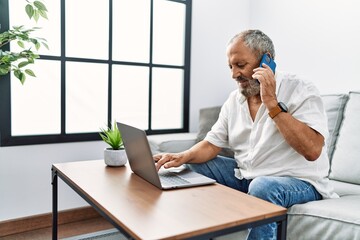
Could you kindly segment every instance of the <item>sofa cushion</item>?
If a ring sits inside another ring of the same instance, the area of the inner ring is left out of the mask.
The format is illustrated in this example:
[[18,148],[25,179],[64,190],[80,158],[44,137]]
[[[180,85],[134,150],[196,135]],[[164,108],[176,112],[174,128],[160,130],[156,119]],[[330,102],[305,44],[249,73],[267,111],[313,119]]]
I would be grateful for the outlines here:
[[339,198],[320,200],[292,206],[288,211],[288,232],[287,239],[292,240],[302,240],[315,239],[319,240],[338,239],[360,239],[360,210],[359,205],[360,199],[360,195],[352,195]]
[[322,99],[324,104],[325,109],[328,120],[329,137],[327,140],[328,151],[327,151],[329,159],[331,161],[335,147],[337,138],[339,134],[339,130],[343,117],[343,113],[345,105],[348,100],[348,94],[329,94],[327,95],[322,95]]
[[193,146],[196,142],[196,133],[176,133],[172,134],[168,134],[152,135],[148,136],[148,139],[151,150],[153,154],[164,153],[175,153],[183,151],[188,149]]
[[334,188],[334,192],[338,194],[341,197],[351,195],[359,195],[360,197],[360,185],[356,184],[349,183],[337,181],[335,180],[330,180],[331,184]]
[[[216,122],[218,118],[221,108],[221,106],[217,106],[213,107],[205,108],[200,109],[199,116],[199,130],[197,135],[196,142],[199,142],[203,140],[208,132],[210,131],[212,127]],[[223,148],[219,154],[220,155],[233,158],[234,156],[234,152],[228,148]]]
[[204,139],[206,135],[211,129],[213,125],[214,125],[218,118],[221,108],[220,106],[216,106],[214,107],[204,108],[200,109],[199,114],[199,128],[196,141],[198,142]]
[[334,152],[332,160],[329,178],[332,179],[356,184],[360,184],[360,149],[359,145],[360,127],[360,92],[349,92],[349,99],[346,106],[342,123],[336,145],[336,149]]

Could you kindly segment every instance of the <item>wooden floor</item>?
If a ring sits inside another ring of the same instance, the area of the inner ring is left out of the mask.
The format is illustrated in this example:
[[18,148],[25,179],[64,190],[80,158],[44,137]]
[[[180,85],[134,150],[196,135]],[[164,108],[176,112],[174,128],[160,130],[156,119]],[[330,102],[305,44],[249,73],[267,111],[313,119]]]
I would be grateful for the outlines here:
[[[101,216],[99,217],[93,218],[86,220],[60,225],[59,224],[58,231],[58,235],[59,239],[70,237],[83,234],[115,228]],[[52,239],[52,227],[47,227],[49,228],[45,228],[26,232],[12,235],[4,236],[6,237],[0,237],[0,240],[48,240]]]

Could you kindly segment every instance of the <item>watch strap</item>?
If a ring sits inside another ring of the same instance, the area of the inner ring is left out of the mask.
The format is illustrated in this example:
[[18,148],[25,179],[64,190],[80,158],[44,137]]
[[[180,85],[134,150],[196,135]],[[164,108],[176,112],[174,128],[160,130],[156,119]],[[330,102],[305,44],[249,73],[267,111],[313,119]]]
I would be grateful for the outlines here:
[[269,113],[269,115],[272,119],[278,115],[278,114],[282,112],[282,110],[279,105],[275,105],[277,106],[273,108],[269,111],[268,115]]

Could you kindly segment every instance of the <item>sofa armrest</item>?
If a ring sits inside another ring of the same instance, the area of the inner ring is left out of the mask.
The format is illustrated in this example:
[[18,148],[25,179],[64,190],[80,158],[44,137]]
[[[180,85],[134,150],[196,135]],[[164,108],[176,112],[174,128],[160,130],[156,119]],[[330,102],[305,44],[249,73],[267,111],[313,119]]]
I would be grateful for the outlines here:
[[148,138],[151,150],[153,154],[156,154],[162,152],[176,153],[179,152],[186,150],[193,146],[196,142],[197,133],[176,133],[174,134],[168,134],[152,135],[148,136]]

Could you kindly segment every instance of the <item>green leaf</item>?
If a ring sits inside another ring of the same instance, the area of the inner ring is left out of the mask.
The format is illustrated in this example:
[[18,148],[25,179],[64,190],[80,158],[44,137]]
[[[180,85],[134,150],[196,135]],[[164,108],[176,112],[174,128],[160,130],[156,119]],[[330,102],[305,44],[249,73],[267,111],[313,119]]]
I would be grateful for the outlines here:
[[38,41],[35,45],[36,50],[39,50],[40,46],[41,46],[39,42]]
[[28,61],[25,61],[21,62],[18,64],[18,68],[21,68],[29,64],[29,62]]
[[8,74],[10,70],[10,66],[6,65],[1,65],[0,63],[0,75],[4,75]]
[[38,43],[38,40],[33,38],[29,39],[29,41],[31,41],[34,45]]
[[99,134],[103,141],[107,143],[112,149],[117,150],[123,148],[123,143],[121,135],[119,130],[117,127],[116,121],[114,121],[112,128],[110,126],[107,130],[100,128],[101,132]]
[[33,16],[35,21],[37,22],[39,19],[39,14],[38,10],[34,10],[34,15]]
[[34,13],[34,11],[33,7],[29,4],[27,4],[25,8],[25,10],[29,18],[30,19],[31,19]]
[[17,31],[21,29],[23,26],[13,26],[13,29]]
[[34,1],[34,5],[40,10],[45,11],[47,11],[47,8],[46,7],[42,2],[38,1]]
[[24,43],[22,41],[18,41],[17,43],[21,48],[25,48]]
[[26,75],[22,72],[21,72],[19,77],[21,84],[25,84],[24,83],[26,79]]
[[41,16],[46,19],[48,19],[47,14],[45,11],[39,9],[39,12],[40,16]]
[[20,75],[21,71],[19,70],[15,70],[14,73],[15,77],[17,77],[20,81]]
[[48,45],[44,42],[41,43],[44,45],[49,51],[49,49]]
[[30,69],[26,69],[25,72],[25,73],[29,75],[29,76],[36,77],[35,73]]

